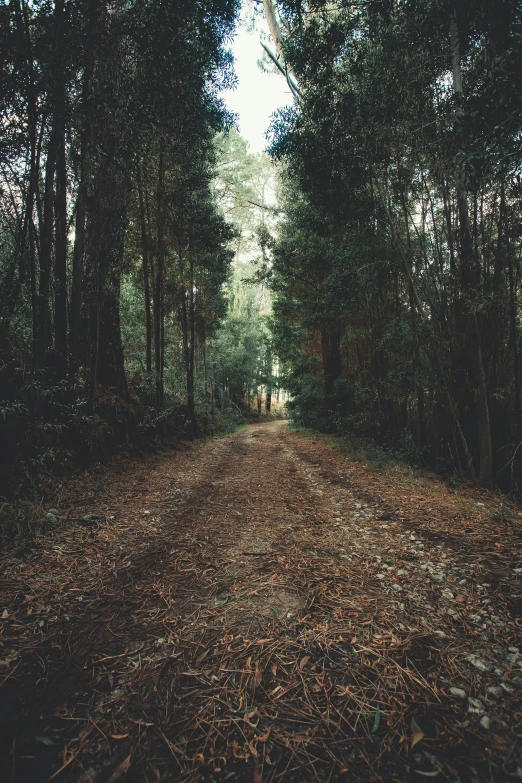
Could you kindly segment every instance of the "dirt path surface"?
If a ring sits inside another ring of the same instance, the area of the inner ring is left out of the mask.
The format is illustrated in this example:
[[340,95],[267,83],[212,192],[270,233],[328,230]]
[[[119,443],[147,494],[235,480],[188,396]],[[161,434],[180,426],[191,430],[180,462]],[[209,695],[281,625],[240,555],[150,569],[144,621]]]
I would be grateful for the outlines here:
[[[419,781],[430,779],[476,783],[522,779],[522,659],[519,655],[522,595],[520,514],[491,495],[467,489],[451,490],[436,479],[400,466],[379,471],[351,460],[329,444],[288,431],[283,421],[250,426],[221,440],[197,444],[189,450],[135,462],[79,484],[74,498],[69,490],[56,490],[60,511],[67,519],[38,537],[34,546],[2,556],[0,654],[1,780],[28,783],[56,780],[95,783],[181,781]],[[90,512],[107,520],[90,528],[71,520]]]

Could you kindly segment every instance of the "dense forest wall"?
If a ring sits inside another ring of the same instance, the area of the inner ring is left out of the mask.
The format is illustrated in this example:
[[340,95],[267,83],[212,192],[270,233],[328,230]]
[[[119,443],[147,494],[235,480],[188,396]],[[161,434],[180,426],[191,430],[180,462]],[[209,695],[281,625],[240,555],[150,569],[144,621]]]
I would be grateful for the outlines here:
[[273,121],[272,153],[285,168],[284,220],[278,237],[272,241],[272,285],[275,292],[276,349],[285,362],[297,419],[330,431],[366,434],[426,465],[476,476],[485,487],[496,483],[505,490],[522,488],[520,357],[522,99],[522,14],[519,2],[439,2],[287,3],[266,1],[269,13],[278,13],[278,62],[298,87],[294,107],[279,113]]
[[328,431],[364,434],[424,465],[474,476],[484,485],[519,491],[522,485],[520,354],[522,111],[522,13],[516,1],[468,3],[372,0],[359,3],[263,1],[258,10],[266,16],[273,41],[263,43],[268,63],[286,78],[293,105],[273,117],[271,150],[280,180],[280,204],[267,197],[276,177],[265,157],[249,155],[218,95],[235,80],[228,45],[239,10],[239,2],[58,1],[53,3],[16,1],[0,8],[1,71],[0,212],[0,437],[11,446],[1,454],[0,494],[37,482],[40,472],[106,456],[115,444],[174,429],[193,435],[215,424],[215,416],[227,406],[239,412],[264,399],[268,407],[278,384],[289,390],[297,419]]
[[173,427],[197,433],[196,400],[206,344],[226,310],[223,286],[229,275],[234,230],[224,217],[214,191],[216,134],[232,124],[218,93],[234,79],[228,46],[238,10],[238,2],[120,2],[116,0],[57,0],[53,3],[18,0],[0,7],[1,128],[0,153],[1,200],[0,232],[0,438],[10,447],[1,451],[0,494],[10,494],[22,484],[34,483],[41,471],[104,456],[116,442],[135,438],[143,428],[161,428],[169,418]]

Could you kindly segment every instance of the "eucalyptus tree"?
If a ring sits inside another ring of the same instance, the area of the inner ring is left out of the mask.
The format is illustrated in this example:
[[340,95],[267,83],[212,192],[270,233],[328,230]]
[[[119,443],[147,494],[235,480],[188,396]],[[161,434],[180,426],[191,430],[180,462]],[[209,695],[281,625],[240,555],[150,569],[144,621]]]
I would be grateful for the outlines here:
[[[210,174],[203,185],[198,174],[191,185],[193,198],[184,216],[186,227],[172,230],[176,220],[173,181],[189,183],[196,168],[212,167],[214,135],[232,122],[218,94],[222,87],[233,83],[232,60],[227,48],[238,11],[238,0],[197,0],[192,3],[150,0],[57,0],[51,3],[17,0],[0,8],[1,61],[0,140],[1,211],[0,306],[0,349],[2,353],[2,395],[18,396],[29,375],[34,372],[38,416],[45,414],[45,387],[55,387],[63,405],[86,399],[89,414],[96,412],[99,391],[105,389],[125,400],[130,400],[121,324],[121,281],[141,255],[145,326],[149,336],[144,351],[149,377],[154,376],[156,405],[162,406],[167,276],[173,252],[169,242],[200,223],[202,208],[209,219],[207,237],[193,257],[195,267],[211,268],[210,254],[219,268],[228,263],[228,232],[211,203]],[[207,306],[223,309],[211,292]],[[137,243],[135,225],[142,229]]]
[[[290,310],[301,337],[301,356],[317,356],[322,368],[326,426],[358,426],[392,445],[406,442],[433,465],[451,462],[477,474],[481,483],[488,486],[506,463],[513,469],[518,441],[513,434],[520,426],[517,248],[521,232],[515,214],[517,173],[520,169],[520,49],[521,13],[518,3],[430,3],[417,0],[399,4],[382,2],[300,3],[279,2],[278,51],[299,84],[299,102],[274,120],[272,153],[285,162],[290,198],[288,215],[276,255],[275,285],[281,314]],[[325,297],[324,315],[318,315],[317,301]],[[509,320],[500,316],[509,304]],[[306,212],[317,219],[301,221]],[[321,289],[311,298],[311,285]]]

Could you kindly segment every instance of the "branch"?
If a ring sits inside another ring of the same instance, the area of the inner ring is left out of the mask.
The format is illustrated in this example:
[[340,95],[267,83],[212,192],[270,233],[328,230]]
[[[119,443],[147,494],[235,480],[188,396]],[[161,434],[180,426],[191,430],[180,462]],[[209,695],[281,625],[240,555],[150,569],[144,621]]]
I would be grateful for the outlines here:
[[245,202],[249,204],[253,205],[262,209],[270,211],[276,214],[281,214],[282,210],[277,208],[255,202],[248,199],[244,199]]
[[302,94],[297,85],[288,72],[281,64],[277,58],[261,40],[261,45],[271,60],[275,65],[278,69],[284,76],[292,93],[297,100],[302,100]]

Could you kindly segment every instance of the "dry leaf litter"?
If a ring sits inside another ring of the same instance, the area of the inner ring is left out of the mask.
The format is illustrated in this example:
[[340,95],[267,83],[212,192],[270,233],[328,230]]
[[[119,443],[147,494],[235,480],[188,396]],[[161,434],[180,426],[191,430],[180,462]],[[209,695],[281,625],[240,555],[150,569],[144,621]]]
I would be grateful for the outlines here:
[[436,478],[396,464],[380,471],[347,457],[326,441],[287,431],[283,422],[250,426],[221,440],[197,444],[186,451],[108,466],[102,482],[90,475],[56,487],[53,506],[47,510],[47,530],[21,552],[6,548],[1,561],[0,658],[1,780],[27,783],[57,780],[77,783],[235,781],[418,781],[430,778],[465,783],[522,779],[520,743],[522,732],[522,597],[521,512],[492,494],[466,486],[453,491]]

